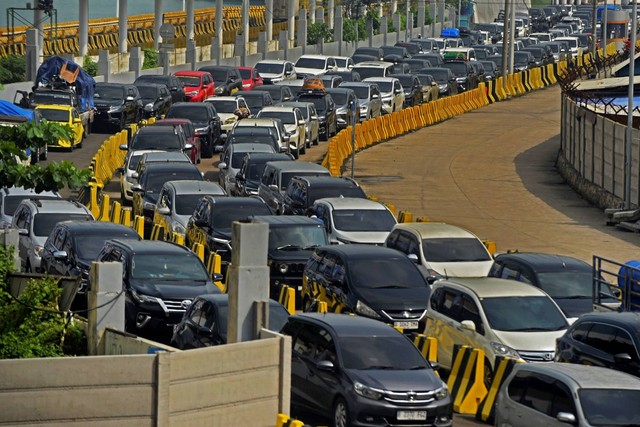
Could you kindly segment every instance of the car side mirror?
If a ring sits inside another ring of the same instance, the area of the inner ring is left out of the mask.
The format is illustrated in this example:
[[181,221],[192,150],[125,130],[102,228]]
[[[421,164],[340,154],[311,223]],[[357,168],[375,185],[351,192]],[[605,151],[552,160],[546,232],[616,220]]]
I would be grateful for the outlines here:
[[614,355],[614,360],[616,364],[625,365],[626,365],[632,362],[633,360],[629,354],[627,353],[621,353]]
[[134,179],[138,179],[139,177],[139,176],[138,172],[132,172],[131,177]]
[[419,263],[419,259],[417,255],[412,253],[410,254],[407,255],[407,256],[412,262],[417,264]]
[[134,97],[132,96],[127,96],[126,99],[126,101],[133,101],[134,99]]
[[169,215],[170,213],[170,209],[167,207],[157,207],[156,210],[156,212],[162,215]]
[[116,170],[117,173],[122,174],[124,173],[124,167],[118,167]]
[[379,95],[377,94],[373,94],[371,98],[375,100],[375,99],[379,99]]
[[316,367],[320,370],[325,371],[333,371],[335,368],[333,362],[332,362],[328,360],[322,360],[317,363]]
[[82,122],[83,121],[79,118],[74,118],[72,122],[74,123],[72,124],[81,124]]
[[476,326],[474,322],[470,320],[463,320],[461,323],[462,330],[463,329],[469,330],[475,332],[476,330]]
[[128,145],[126,144],[121,144],[119,147],[120,150],[124,150],[124,151],[128,150]]
[[193,146],[192,144],[185,144],[184,150],[190,150],[194,147]]
[[561,422],[569,424],[576,424],[576,418],[574,414],[566,412],[560,412],[556,415],[556,419]]
[[306,121],[304,120],[299,120],[298,123],[298,125],[306,125]]
[[27,236],[29,235],[29,231],[26,229],[21,229],[23,228],[19,229],[18,230],[19,235]]
[[52,254],[55,259],[62,260],[67,258],[68,256],[67,252],[65,251],[56,251]]
[[315,116],[311,116],[311,119],[312,121],[319,120],[318,116],[314,115]]
[[144,190],[141,184],[132,184],[131,189],[134,192],[144,192]]
[[275,191],[279,191],[279,190],[278,186],[274,184],[271,184],[267,187],[271,190]]
[[218,168],[222,170],[223,169],[227,169],[228,166],[226,162],[221,162],[218,164]]

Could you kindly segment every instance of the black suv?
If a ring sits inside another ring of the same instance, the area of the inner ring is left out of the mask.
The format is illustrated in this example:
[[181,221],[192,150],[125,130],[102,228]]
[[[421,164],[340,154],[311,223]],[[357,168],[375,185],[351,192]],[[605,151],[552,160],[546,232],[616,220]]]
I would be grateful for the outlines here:
[[270,273],[270,298],[278,299],[282,286],[287,285],[294,288],[298,293],[301,289],[304,266],[315,248],[330,244],[324,226],[320,221],[308,217],[283,215],[279,216],[270,215],[268,216],[253,216],[249,218],[251,221],[269,224],[268,249],[268,262]]
[[232,190],[231,194],[235,196],[245,196],[258,195],[258,191],[261,177],[267,162],[274,161],[293,161],[292,155],[285,153],[256,153],[247,153],[243,160],[242,166],[236,175],[235,186]]
[[105,243],[97,258],[98,262],[121,262],[123,266],[123,290],[126,296],[125,307],[125,328],[127,332],[164,337],[165,342],[169,342],[172,326],[178,323],[194,298],[199,295],[220,293],[219,289],[213,282],[206,268],[198,256],[184,246],[162,241],[144,241],[113,239]]
[[640,377],[640,313],[632,312],[601,312],[581,315],[567,330],[564,335],[556,340],[556,362],[565,362],[605,367],[625,372]]
[[235,66],[221,66],[208,66],[200,67],[197,71],[202,71],[209,72],[213,78],[215,86],[215,96],[228,96],[242,90],[242,78],[239,71]]
[[235,94],[236,96],[241,97],[245,100],[250,110],[252,115],[257,115],[262,108],[266,106],[274,105],[274,103],[270,93],[266,91],[259,91],[250,90]]
[[472,66],[467,61],[453,60],[448,60],[439,67],[443,68],[447,68],[452,71],[456,78],[458,85],[459,92],[462,92],[476,88],[478,84],[478,78]]
[[104,83],[96,83],[94,91],[94,97],[95,113],[93,126],[111,127],[115,126],[117,130],[122,130],[129,124],[139,122],[143,116],[143,102],[137,87],[132,84]]
[[310,102],[314,104],[318,115],[319,125],[319,134],[322,139],[326,141],[331,137],[336,135],[338,130],[336,105],[331,95],[323,92],[319,93],[315,91],[307,91],[298,93],[295,100],[299,102]]
[[231,259],[231,253],[232,223],[246,218],[253,215],[271,215],[270,209],[262,199],[257,197],[234,197],[206,195],[199,200],[193,214],[188,221],[185,233],[185,243],[188,247],[192,247],[194,243],[204,244],[206,254],[216,253],[221,256],[224,270]]
[[134,151],[145,150],[174,151],[184,152],[189,155],[193,146],[188,143],[184,130],[180,127],[158,126],[149,126],[139,128],[133,136],[128,144],[123,144],[118,147],[122,150]]
[[404,107],[411,107],[421,105],[423,97],[422,92],[422,86],[419,79],[413,74],[392,74],[388,77],[393,77],[398,79],[403,88],[405,96]]
[[306,215],[308,210],[316,200],[329,197],[347,197],[366,198],[366,194],[356,181],[347,177],[321,176],[294,176],[289,182],[286,189],[284,199],[284,214],[297,215]]
[[166,85],[154,83],[137,83],[136,86],[137,87],[143,102],[143,117],[146,118],[154,117],[158,118],[162,117],[166,114],[173,102],[170,91]]
[[163,84],[167,86],[171,94],[172,100],[173,103],[182,102],[185,100],[185,95],[184,86],[182,82],[174,76],[170,75],[165,76],[163,75],[141,75],[134,81],[134,85],[141,83],[152,83]]
[[245,92],[248,93],[256,91],[259,92],[267,92],[270,94],[273,104],[277,104],[280,103],[294,100],[294,95],[290,87],[286,85],[282,84],[276,85],[262,85],[254,87],[252,90]]
[[206,102],[201,103],[183,102],[172,104],[165,117],[166,119],[173,118],[178,118],[189,119],[193,123],[195,130],[195,136],[199,137],[201,141],[201,156],[205,158],[209,158],[213,157],[216,145],[221,145],[221,121],[212,103]]

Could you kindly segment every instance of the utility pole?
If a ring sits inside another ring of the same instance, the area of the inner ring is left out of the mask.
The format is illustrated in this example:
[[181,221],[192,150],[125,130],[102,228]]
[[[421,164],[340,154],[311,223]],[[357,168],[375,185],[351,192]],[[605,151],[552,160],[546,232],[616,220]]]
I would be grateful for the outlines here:
[[508,40],[509,18],[509,12],[510,0],[505,0],[504,6],[503,25],[502,50],[502,70],[503,84],[506,85],[507,69],[508,65],[507,61],[508,49]]
[[628,103],[627,110],[627,123],[625,143],[625,191],[624,206],[627,211],[631,208],[631,177],[632,167],[631,163],[633,139],[633,105],[634,91],[635,69],[635,47],[637,39],[637,0],[633,2],[631,18],[632,20],[630,40],[629,65]]

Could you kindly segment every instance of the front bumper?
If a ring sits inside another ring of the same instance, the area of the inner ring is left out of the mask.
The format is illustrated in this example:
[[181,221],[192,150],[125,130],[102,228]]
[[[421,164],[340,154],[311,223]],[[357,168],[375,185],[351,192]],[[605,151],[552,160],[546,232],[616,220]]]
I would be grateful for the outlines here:
[[122,111],[110,112],[107,110],[96,110],[94,118],[94,125],[102,125],[100,124],[109,125],[117,125],[121,123],[123,113]]

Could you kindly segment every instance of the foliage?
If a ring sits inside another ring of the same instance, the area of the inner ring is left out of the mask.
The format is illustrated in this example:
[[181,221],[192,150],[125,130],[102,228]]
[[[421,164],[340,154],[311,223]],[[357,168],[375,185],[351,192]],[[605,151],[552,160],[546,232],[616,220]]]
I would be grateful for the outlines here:
[[145,48],[144,50],[143,48],[144,57],[142,69],[146,69],[157,68],[158,66],[158,51],[150,48]]
[[367,39],[366,23],[364,18],[357,19],[349,19],[345,18],[343,26],[343,40],[347,42],[354,42],[356,39],[356,25],[357,27],[357,36],[358,40],[362,41]]
[[328,43],[333,41],[333,33],[326,23],[322,22],[316,22],[308,27],[307,36],[307,44],[312,45],[318,44],[320,40]]
[[17,300],[12,297],[8,291],[8,280],[7,275],[12,269],[12,251],[0,246],[0,359],[46,357],[86,354],[86,340],[83,333],[72,323],[67,322],[63,313],[58,312],[57,303],[61,290],[54,278],[33,279]]
[[373,28],[374,32],[374,35],[380,33],[381,19],[380,15],[379,15],[377,7],[373,8],[369,8],[366,13],[364,18],[365,22],[372,21]]
[[43,167],[38,164],[26,165],[28,158],[25,153],[28,148],[43,147],[49,142],[61,139],[70,139],[74,136],[70,126],[44,120],[39,124],[27,123],[17,126],[0,126],[0,186],[22,186],[26,188],[33,188],[37,191],[59,190],[65,187],[73,189],[85,186],[92,173],[89,169],[80,170],[72,162],[66,161],[49,164]]
[[97,64],[93,59],[92,57],[88,55],[84,57],[82,67],[86,73],[93,77],[97,76],[98,72]]
[[24,81],[26,74],[26,64],[25,57],[14,55],[4,57],[0,58],[0,83],[5,84]]

